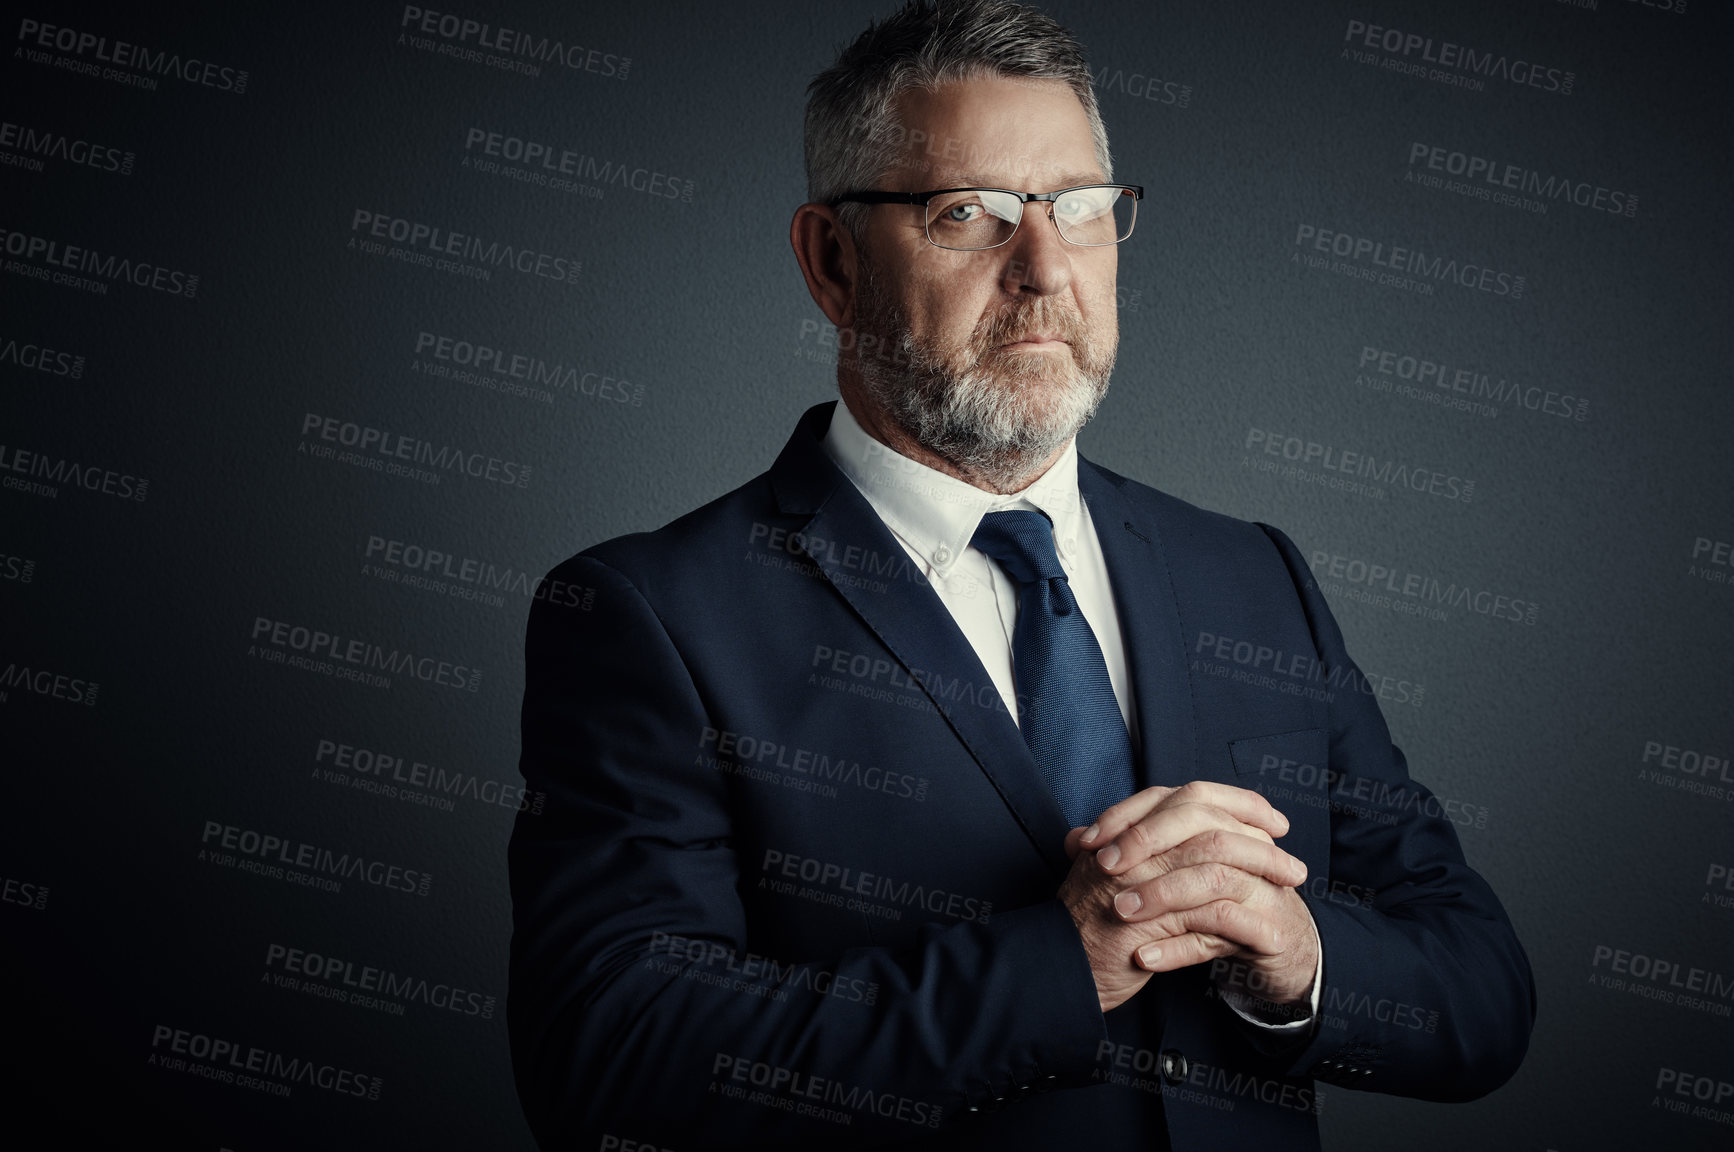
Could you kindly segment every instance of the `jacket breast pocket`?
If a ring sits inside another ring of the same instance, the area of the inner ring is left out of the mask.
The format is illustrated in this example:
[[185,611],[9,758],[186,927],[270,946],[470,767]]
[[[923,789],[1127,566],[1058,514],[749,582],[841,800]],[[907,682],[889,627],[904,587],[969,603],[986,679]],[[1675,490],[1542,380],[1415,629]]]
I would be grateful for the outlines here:
[[1301,892],[1310,895],[1316,886],[1319,895],[1327,894],[1330,835],[1330,773],[1328,769],[1328,735],[1324,728],[1309,728],[1278,734],[1230,741],[1230,751],[1239,786],[1258,792],[1289,820],[1290,832],[1277,840],[1278,846],[1307,864],[1308,879]]

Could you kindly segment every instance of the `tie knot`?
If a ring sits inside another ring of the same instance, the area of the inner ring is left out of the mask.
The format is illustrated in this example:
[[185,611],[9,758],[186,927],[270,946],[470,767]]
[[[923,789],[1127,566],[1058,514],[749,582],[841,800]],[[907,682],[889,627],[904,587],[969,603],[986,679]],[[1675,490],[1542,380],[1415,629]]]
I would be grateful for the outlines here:
[[972,540],[975,547],[999,563],[1008,576],[1023,585],[1065,576],[1057,555],[1050,520],[1038,511],[1019,510],[990,513],[984,516]]

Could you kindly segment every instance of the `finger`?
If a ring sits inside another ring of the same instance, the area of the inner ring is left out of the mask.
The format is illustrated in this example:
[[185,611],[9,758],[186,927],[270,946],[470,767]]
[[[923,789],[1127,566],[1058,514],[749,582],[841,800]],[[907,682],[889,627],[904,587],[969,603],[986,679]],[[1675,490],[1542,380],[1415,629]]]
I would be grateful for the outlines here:
[[1102,847],[1159,808],[1179,803],[1201,803],[1222,809],[1237,819],[1261,829],[1273,837],[1284,835],[1289,827],[1287,819],[1262,796],[1251,790],[1209,781],[1194,780],[1177,788],[1155,787],[1145,789],[1106,809],[1098,819],[1081,837],[1081,842],[1092,847]]
[[1261,831],[1242,825],[1238,831],[1221,828],[1213,828],[1143,862],[1110,875],[1110,879],[1119,883],[1118,891],[1137,886],[1185,868],[1214,863],[1233,867],[1282,888],[1297,888],[1305,882],[1308,871],[1305,863],[1272,843]]
[[1113,839],[1121,831],[1145,817],[1169,794],[1178,789],[1165,786],[1154,786],[1142,790],[1106,809],[1081,835],[1081,843],[1087,846],[1100,847]]
[[[1226,865],[1212,862],[1178,870],[1117,893],[1113,901],[1115,917],[1125,922],[1138,922],[1192,911],[1218,901],[1242,903],[1252,898],[1267,881]],[[1188,931],[1195,926],[1190,922],[1182,921]]]
[[1069,859],[1074,860],[1087,849],[1081,839],[1087,829],[1081,826],[1070,829],[1066,836],[1064,843],[1065,851]]
[[1233,942],[1208,933],[1188,932],[1144,945],[1134,952],[1135,966],[1151,972],[1169,972],[1236,954],[1240,949]]
[[1097,862],[1108,875],[1119,875],[1149,859],[1167,852],[1201,834],[1214,830],[1220,830],[1269,843],[1271,839],[1264,829],[1241,821],[1225,810],[1203,802],[1166,803],[1139,822],[1120,832],[1114,840],[1097,849]]
[[1228,865],[1282,887],[1296,888],[1305,883],[1308,871],[1303,861],[1264,838],[1244,835],[1234,830],[1218,827],[1196,835],[1152,859],[1151,864],[1165,867],[1165,873],[1212,862]]
[[1172,934],[1199,933],[1232,941],[1240,951],[1259,956],[1280,956],[1290,939],[1276,916],[1231,899],[1223,899],[1173,913],[1174,919],[1185,931]]

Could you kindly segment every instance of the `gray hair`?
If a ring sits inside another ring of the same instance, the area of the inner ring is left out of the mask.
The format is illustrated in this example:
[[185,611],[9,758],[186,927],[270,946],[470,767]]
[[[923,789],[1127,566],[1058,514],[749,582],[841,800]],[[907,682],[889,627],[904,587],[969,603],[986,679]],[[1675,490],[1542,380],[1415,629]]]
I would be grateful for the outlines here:
[[[1096,157],[1106,179],[1113,179],[1109,146],[1082,47],[1063,26],[1042,12],[1007,0],[908,0],[903,9],[865,31],[809,84],[804,126],[804,153],[809,201],[823,203],[847,192],[873,188],[888,168],[903,135],[895,113],[896,100],[906,91],[988,76],[1067,81],[1081,103],[1090,123]],[[837,206],[840,221],[857,238],[868,206],[854,203]]]

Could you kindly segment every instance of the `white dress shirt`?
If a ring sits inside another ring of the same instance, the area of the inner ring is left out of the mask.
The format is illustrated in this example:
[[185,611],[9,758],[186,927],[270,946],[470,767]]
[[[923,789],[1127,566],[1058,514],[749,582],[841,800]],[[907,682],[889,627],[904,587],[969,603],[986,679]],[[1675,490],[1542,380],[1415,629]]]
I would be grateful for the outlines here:
[[994,561],[970,544],[984,514],[1009,510],[1038,510],[1052,521],[1055,547],[1067,580],[1104,656],[1114,694],[1135,743],[1138,730],[1121,629],[1099,541],[1077,487],[1077,455],[1074,441],[1043,476],[1015,495],[995,495],[896,453],[865,432],[844,403],[838,402],[825,442],[826,452],[865,497],[926,576],[985,666],[1013,719],[1019,717],[1011,652],[1020,588]]
[[[923,572],[990,675],[1012,718],[1018,718],[1012,649],[1018,606],[1018,586],[997,564],[970,543],[983,516],[990,512],[1036,509],[1052,521],[1056,552],[1074,596],[1100,647],[1114,694],[1136,749],[1139,730],[1123,636],[1098,535],[1078,488],[1075,438],[1054,465],[1021,492],[1008,495],[990,493],[910,459],[868,435],[843,401],[838,401],[824,443],[825,452],[857,488]],[[1259,1019],[1243,1010],[1238,989],[1221,988],[1224,1000],[1237,1014],[1268,1029],[1280,1031],[1307,1027],[1310,1018],[1279,1025]],[[1312,1012],[1316,1016],[1322,981],[1322,946],[1311,994]]]

